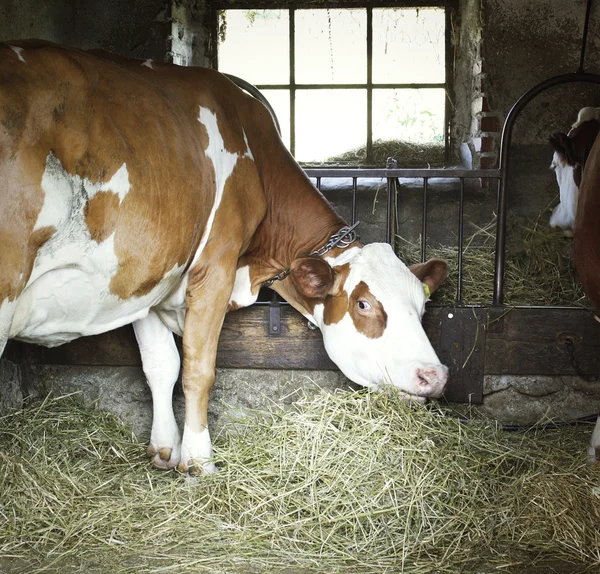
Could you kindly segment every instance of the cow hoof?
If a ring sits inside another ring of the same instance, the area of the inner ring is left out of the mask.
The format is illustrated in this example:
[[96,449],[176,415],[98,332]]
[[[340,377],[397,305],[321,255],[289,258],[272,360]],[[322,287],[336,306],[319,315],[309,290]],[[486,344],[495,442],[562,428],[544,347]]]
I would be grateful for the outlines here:
[[587,462],[590,467],[600,462],[600,446],[589,445],[588,450]]
[[178,472],[192,476],[199,476],[204,474],[209,475],[214,473],[218,470],[216,466],[211,462],[205,462],[203,463],[199,461],[189,460],[187,463],[182,461],[177,466]]
[[169,447],[162,447],[158,448],[153,445],[149,445],[147,451],[147,456],[152,459],[153,466],[158,469],[167,470],[177,467],[180,458],[177,452],[173,449]]

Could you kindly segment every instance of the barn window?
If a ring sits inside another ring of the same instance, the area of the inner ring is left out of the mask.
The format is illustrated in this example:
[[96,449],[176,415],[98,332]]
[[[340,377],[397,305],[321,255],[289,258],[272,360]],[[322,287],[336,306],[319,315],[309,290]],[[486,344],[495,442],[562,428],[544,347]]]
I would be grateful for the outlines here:
[[419,165],[441,165],[446,158],[449,108],[447,97],[449,78],[447,60],[449,53],[448,1],[379,3],[339,2],[296,4],[278,9],[271,2],[267,8],[248,9],[248,2],[229,1],[217,3],[214,64],[219,70],[239,77],[257,86],[271,103],[281,123],[283,139],[296,159],[305,164],[328,164],[383,165],[389,156],[413,157]]

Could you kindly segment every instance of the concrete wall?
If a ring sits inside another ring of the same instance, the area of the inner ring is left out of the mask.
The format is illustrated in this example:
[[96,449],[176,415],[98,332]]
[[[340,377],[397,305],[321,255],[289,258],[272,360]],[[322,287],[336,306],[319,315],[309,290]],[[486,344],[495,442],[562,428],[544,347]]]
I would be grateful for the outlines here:
[[[501,128],[511,107],[522,94],[547,78],[577,71],[579,64],[586,4],[586,0],[529,0],[525,2],[518,0],[461,0],[460,7],[461,17],[457,37],[457,80],[455,88],[456,108],[453,129],[455,151],[462,142],[468,144],[473,155],[473,167],[491,168],[497,165]],[[578,109],[587,105],[600,106],[600,89],[594,85],[578,83],[554,88],[538,96],[526,109],[516,122],[513,142],[518,145],[546,145],[548,134],[553,130],[567,130],[576,118]],[[600,5],[594,3],[591,14],[584,71],[600,74],[600,48],[599,43]],[[472,86],[469,103],[461,99],[468,95],[463,86]],[[471,123],[467,125],[468,107],[471,113]],[[473,72],[469,79],[469,69]]]
[[36,38],[79,47],[84,49],[99,48],[138,58],[165,60],[169,51],[171,29],[169,0],[3,0],[0,4],[0,41],[8,40]]

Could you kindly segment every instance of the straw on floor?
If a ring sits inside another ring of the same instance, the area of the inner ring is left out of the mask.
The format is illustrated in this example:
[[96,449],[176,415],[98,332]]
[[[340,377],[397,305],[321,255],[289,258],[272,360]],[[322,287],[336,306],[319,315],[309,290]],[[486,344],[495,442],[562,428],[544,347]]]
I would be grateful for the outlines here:
[[174,472],[165,473],[150,468],[141,445],[110,415],[90,410],[71,398],[53,399],[0,419],[0,566],[24,568],[17,571],[148,572],[433,572],[463,572],[479,562],[505,569],[521,551],[531,558],[563,558],[600,566],[600,471],[585,466],[584,452],[590,429],[566,428],[544,432],[506,433],[481,419],[467,425],[434,406],[406,405],[398,394],[364,392],[321,394],[305,398],[286,411],[273,410],[228,426],[233,431],[216,438],[215,452],[220,472],[191,481]]

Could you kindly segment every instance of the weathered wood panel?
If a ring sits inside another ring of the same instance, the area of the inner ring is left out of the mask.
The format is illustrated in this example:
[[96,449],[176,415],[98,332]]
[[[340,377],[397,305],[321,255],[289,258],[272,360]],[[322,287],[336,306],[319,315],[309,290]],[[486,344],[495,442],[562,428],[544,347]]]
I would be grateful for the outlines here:
[[[269,306],[256,306],[236,311],[227,315],[220,337],[216,366],[226,368],[336,369],[324,350],[320,331],[308,329],[307,320],[290,307],[281,305],[280,336],[269,336]],[[22,359],[35,364],[64,364],[109,366],[141,366],[141,361],[132,327],[127,326],[108,333],[79,339],[68,344],[50,349],[35,345],[24,345]],[[181,353],[181,338],[175,338]]]
[[[592,312],[584,309],[579,310],[563,309],[515,309],[506,313],[494,328],[488,330],[486,346],[485,374],[558,375],[597,374],[600,355],[600,325],[594,320]],[[573,353],[570,353],[566,343],[570,338],[573,342]]]
[[[498,310],[481,308],[432,307],[424,317],[424,327],[441,360],[451,368],[451,378],[446,397],[455,402],[480,402],[485,374],[540,375],[593,375],[598,373],[598,360],[600,356],[600,327],[590,311],[566,309],[525,309],[503,310],[504,316],[497,321]],[[219,343],[217,366],[227,368],[318,369],[336,369],[325,353],[320,331],[308,329],[307,320],[290,307],[283,304],[280,308],[281,320],[278,336],[269,336],[269,306],[256,306],[229,314],[226,318]],[[80,339],[53,349],[30,345],[13,346],[11,354],[23,361],[31,363],[88,365],[140,366],[140,358],[132,328],[125,327],[109,333]],[[573,341],[571,353],[564,341]]]

